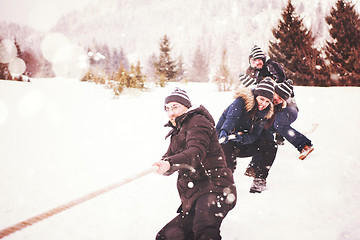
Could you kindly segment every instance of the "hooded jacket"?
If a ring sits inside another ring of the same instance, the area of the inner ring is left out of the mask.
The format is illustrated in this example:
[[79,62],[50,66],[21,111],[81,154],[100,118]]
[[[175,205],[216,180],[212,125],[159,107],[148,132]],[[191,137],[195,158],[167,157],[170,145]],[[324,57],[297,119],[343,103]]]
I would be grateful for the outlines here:
[[228,134],[228,135],[241,133],[242,139],[241,144],[251,144],[256,141],[268,120],[273,114],[273,106],[271,102],[268,107],[262,111],[258,111],[256,97],[251,89],[240,86],[235,94],[235,98],[234,102],[227,107],[221,116],[216,126],[216,129],[219,134],[221,130],[225,130]]
[[209,193],[218,193],[226,197],[230,196],[236,198],[236,190],[231,170],[227,166],[223,151],[219,143],[216,131],[214,127],[215,123],[212,117],[206,108],[202,106],[191,108],[184,114],[176,118],[176,128],[169,122],[164,126],[173,127],[166,137],[171,137],[169,148],[162,159],[169,161],[171,166],[166,175],[170,175],[176,171],[178,171],[177,187],[181,201],[181,207],[184,213],[192,208],[194,203],[199,196]]

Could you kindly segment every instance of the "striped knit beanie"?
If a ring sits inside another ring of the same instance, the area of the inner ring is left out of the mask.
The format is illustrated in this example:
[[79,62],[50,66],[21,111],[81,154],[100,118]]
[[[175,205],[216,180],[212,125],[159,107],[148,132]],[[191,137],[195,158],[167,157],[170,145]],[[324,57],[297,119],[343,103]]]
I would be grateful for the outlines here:
[[175,88],[175,89],[170,95],[165,98],[165,104],[169,103],[170,102],[177,102],[185,106],[185,107],[189,108],[192,106],[191,103],[191,102],[186,92],[186,91],[183,90],[179,88]]
[[249,56],[249,60],[250,58],[259,59],[264,59],[266,58],[265,54],[261,49],[261,48],[256,45],[251,49],[251,51]]
[[271,100],[272,102],[273,98],[275,89],[274,82],[270,77],[267,77],[265,78],[259,82],[254,91],[254,94],[257,96],[263,96]]
[[256,84],[256,79],[246,74],[242,74],[239,76],[239,80],[242,85],[246,87],[251,87]]
[[279,95],[280,97],[286,101],[293,93],[292,80],[289,79],[284,82],[280,83],[275,86],[275,93]]

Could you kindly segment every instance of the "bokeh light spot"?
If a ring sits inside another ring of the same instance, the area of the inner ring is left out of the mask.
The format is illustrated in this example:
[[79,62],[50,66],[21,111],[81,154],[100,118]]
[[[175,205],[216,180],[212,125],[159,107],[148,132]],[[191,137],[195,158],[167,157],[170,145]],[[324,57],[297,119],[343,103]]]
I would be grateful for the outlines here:
[[15,59],[17,55],[17,50],[15,45],[12,40],[7,39],[5,39],[0,42],[0,62],[3,63],[8,63]]
[[78,45],[72,43],[63,35],[59,33],[53,33],[46,35],[42,43],[41,48],[44,57],[52,63],[53,69],[56,76],[60,77],[81,79],[85,75],[88,70],[89,66],[89,61],[86,53],[84,49]]
[[19,75],[23,74],[26,70],[26,65],[24,61],[20,58],[17,58],[16,56],[16,58],[12,60],[9,64],[8,68],[11,74],[15,75]]

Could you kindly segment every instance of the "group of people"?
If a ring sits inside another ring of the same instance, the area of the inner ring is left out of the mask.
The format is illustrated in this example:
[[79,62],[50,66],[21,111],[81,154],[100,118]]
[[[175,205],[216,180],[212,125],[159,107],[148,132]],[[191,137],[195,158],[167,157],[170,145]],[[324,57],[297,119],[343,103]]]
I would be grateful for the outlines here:
[[[262,49],[254,45],[249,56],[250,67],[245,74],[240,75],[240,85],[235,93],[234,100],[224,111],[217,124],[205,106],[193,106],[190,99],[185,91],[177,88],[165,99],[165,107],[169,120],[165,126],[170,127],[170,131],[166,137],[170,137],[170,145],[160,161],[154,163],[159,174],[168,175],[178,172],[177,186],[181,202],[177,216],[162,228],[157,235],[155,239],[221,239],[220,230],[221,223],[230,210],[235,207],[237,199],[236,187],[234,181],[233,174],[236,168],[236,162],[239,157],[252,157],[251,161],[245,172],[247,176],[253,177],[253,182],[250,188],[250,193],[260,193],[266,189],[266,180],[276,156],[279,141],[284,138],[299,150],[302,161],[314,149],[310,140],[290,126],[297,118],[298,109],[293,98],[294,94],[291,80],[287,80],[282,67],[277,63],[267,58]],[[278,136],[275,140],[274,135]]]

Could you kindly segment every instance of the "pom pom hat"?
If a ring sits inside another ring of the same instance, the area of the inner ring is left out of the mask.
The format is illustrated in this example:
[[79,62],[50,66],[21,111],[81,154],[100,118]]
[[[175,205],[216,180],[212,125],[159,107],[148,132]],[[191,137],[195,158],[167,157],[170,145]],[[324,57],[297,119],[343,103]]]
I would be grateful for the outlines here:
[[251,49],[251,51],[249,56],[249,60],[250,58],[259,59],[264,59],[266,58],[265,54],[262,50],[261,48],[256,45]]
[[183,90],[179,88],[175,88],[175,89],[170,95],[165,98],[165,104],[169,103],[170,102],[177,102],[183,105],[188,108],[190,108],[192,105],[190,100],[186,92],[186,91]]
[[275,89],[274,82],[270,77],[267,77],[265,78],[259,82],[254,91],[254,94],[257,96],[263,96],[271,100],[272,102],[273,98]]
[[280,97],[286,101],[291,95],[292,97],[293,92],[292,81],[289,79],[284,82],[280,83],[275,86],[275,93],[279,95]]

